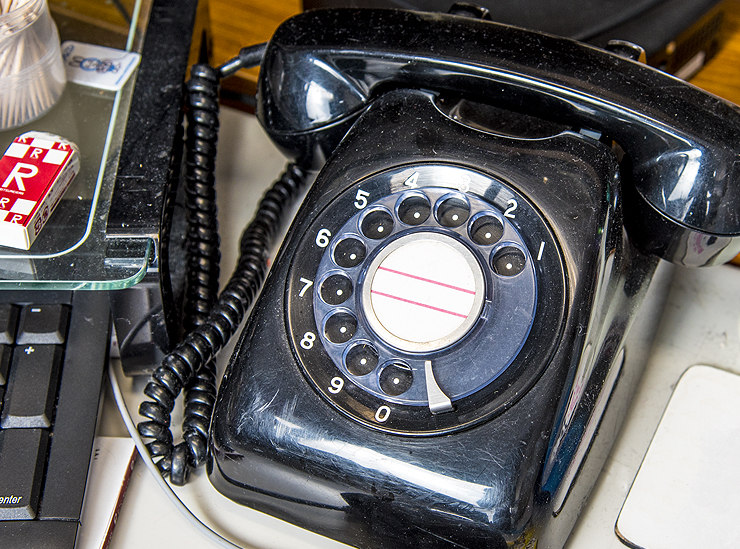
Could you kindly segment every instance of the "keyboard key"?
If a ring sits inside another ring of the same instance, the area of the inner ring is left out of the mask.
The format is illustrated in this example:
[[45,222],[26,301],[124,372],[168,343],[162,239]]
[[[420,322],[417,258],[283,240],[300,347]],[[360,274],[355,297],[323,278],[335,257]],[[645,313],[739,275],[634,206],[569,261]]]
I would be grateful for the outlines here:
[[36,515],[43,474],[44,462],[48,444],[48,433],[39,429],[11,429],[0,431],[0,520],[14,520],[33,519]]
[[[76,293],[64,357],[63,373],[58,392],[52,438],[47,464],[43,499],[38,518],[44,521],[51,518],[79,520],[87,475],[96,428],[96,414],[105,370],[102,366],[107,363],[110,334],[109,297],[104,293],[83,291]],[[0,548],[4,549],[0,535]]]
[[8,373],[12,351],[12,348],[6,345],[0,344],[0,386],[3,386],[7,384]]
[[0,306],[0,344],[10,344],[14,343],[18,317],[18,309],[16,306],[6,303],[2,303]]
[[0,423],[3,429],[17,428],[50,427],[60,371],[63,352],[61,347],[53,345],[27,345],[16,347],[13,355],[5,400]]
[[16,341],[17,345],[32,344],[62,344],[65,340],[69,318],[69,308],[61,304],[35,304],[25,306],[21,311]]
[[75,542],[79,521],[53,521],[35,520],[33,521],[0,521],[0,545],[4,549],[71,549],[75,547]]
[[[0,434],[0,549],[52,548],[67,549],[74,547],[95,431],[99,400],[110,339],[110,319],[109,298],[106,292],[28,291],[0,291],[0,302],[12,304],[10,321],[4,322],[4,305],[0,307]],[[62,344],[30,343],[13,344],[22,341],[62,341]],[[25,309],[23,326],[21,331],[21,314]],[[11,342],[2,343],[3,336]]]

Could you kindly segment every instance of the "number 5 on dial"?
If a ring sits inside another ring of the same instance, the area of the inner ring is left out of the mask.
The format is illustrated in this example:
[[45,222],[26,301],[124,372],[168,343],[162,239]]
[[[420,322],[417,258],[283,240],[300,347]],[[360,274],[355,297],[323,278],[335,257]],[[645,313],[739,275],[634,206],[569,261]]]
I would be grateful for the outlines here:
[[368,201],[369,193],[359,188],[356,194],[356,200],[353,205],[359,210],[363,209],[368,205]]

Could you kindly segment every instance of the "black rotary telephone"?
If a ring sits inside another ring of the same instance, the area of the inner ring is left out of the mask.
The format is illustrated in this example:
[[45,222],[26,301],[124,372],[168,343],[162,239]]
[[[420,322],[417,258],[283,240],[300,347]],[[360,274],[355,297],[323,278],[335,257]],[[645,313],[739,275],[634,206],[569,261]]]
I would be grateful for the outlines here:
[[357,547],[562,547],[612,442],[641,367],[631,353],[629,332],[660,258],[689,267],[725,262],[740,250],[740,109],[676,79],[619,55],[568,40],[462,16],[383,10],[329,10],[303,13],[283,23],[267,46],[260,72],[257,115],[272,140],[300,163],[322,168],[293,223],[245,327],[222,382],[212,421],[208,470],[214,486],[230,498]]

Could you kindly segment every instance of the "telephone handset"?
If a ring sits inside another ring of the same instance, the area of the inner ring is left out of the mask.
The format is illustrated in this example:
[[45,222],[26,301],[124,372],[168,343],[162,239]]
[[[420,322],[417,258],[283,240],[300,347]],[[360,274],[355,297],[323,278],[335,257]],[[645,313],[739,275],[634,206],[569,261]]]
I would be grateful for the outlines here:
[[[277,30],[263,66],[264,76],[259,83],[259,115],[270,137],[291,153],[322,159],[330,153],[358,115],[382,91],[391,87],[426,89],[455,93],[604,133],[625,149],[631,161],[636,199],[645,246],[667,259],[692,266],[725,262],[739,252],[740,214],[734,205],[740,197],[740,165],[734,145],[740,137],[739,108],[654,69],[577,42],[487,22],[451,16],[392,11],[370,10],[358,12],[310,13],[290,20]],[[704,237],[717,239],[703,254],[684,256],[676,241],[687,242]]]
[[654,69],[572,41],[458,16],[383,10],[327,10],[303,13],[280,26],[269,44],[260,70],[258,115],[269,136],[292,156],[321,169],[280,250],[223,379],[211,427],[210,477],[216,488],[233,499],[358,547],[428,546],[551,547],[563,545],[605,457],[643,363],[630,332],[661,257],[686,265],[712,265],[738,253],[739,240],[740,110]]

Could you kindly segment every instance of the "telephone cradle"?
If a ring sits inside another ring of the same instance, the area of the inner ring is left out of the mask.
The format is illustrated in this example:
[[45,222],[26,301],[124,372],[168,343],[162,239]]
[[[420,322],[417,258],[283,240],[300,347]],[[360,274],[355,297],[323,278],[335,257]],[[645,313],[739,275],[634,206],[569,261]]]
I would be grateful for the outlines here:
[[257,113],[268,134],[290,157],[320,170],[292,224],[251,313],[221,383],[212,421],[208,470],[212,484],[231,499],[356,547],[563,547],[608,453],[644,364],[645,355],[632,341],[647,329],[640,309],[666,260],[688,267],[720,264],[740,251],[740,109],[681,81],[624,57],[572,41],[468,17],[389,10],[322,10],[300,14],[281,25],[267,46],[260,72]]

